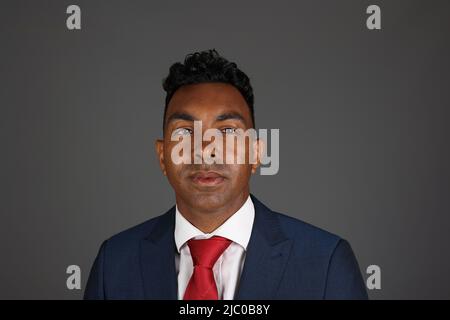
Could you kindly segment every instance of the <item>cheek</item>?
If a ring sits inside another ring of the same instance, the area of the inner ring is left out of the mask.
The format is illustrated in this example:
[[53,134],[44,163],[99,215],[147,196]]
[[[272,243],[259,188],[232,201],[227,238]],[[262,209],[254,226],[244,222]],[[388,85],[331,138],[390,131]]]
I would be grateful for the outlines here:
[[170,145],[167,145],[169,146],[165,148],[164,157],[164,163],[166,171],[167,176],[169,180],[172,185],[179,185],[182,181],[182,174],[183,168],[184,168],[182,164],[178,164],[178,165],[173,162],[171,158],[171,150],[172,150]]
[[172,160],[172,151],[175,145],[172,143],[166,143],[164,149],[164,163],[167,169],[173,171],[178,171],[180,166],[181,165],[176,165]]
[[236,164],[240,163],[251,164],[254,158],[254,154],[252,154],[254,150],[251,148],[252,142],[249,138],[245,138],[245,142],[243,143],[236,138],[236,140],[231,139],[228,143],[224,137],[223,149],[224,155],[224,161],[229,161],[225,163]]
[[169,160],[166,164],[166,171],[168,176],[172,179],[177,180],[181,180],[183,175],[182,176],[183,170],[183,165],[176,165],[172,162]]
[[167,178],[169,182],[173,189],[177,192],[184,193],[188,191],[188,187],[186,184],[186,180],[182,178],[182,175],[179,166],[174,166],[173,163],[171,167],[170,165],[166,170],[167,174]]
[[251,166],[247,165],[232,165],[230,170],[231,174],[230,175],[232,176],[231,181],[234,186],[242,185],[246,185],[248,183],[251,173]]

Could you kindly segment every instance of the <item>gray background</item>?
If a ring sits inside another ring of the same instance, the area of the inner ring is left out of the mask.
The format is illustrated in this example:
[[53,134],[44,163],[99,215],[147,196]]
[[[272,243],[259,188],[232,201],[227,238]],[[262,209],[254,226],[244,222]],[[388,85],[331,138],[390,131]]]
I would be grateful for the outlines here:
[[[450,80],[449,1],[201,1],[1,1],[0,5],[0,131],[0,213],[0,299],[80,299],[84,290],[69,290],[65,286],[67,265],[76,264],[82,268],[83,289],[93,260],[102,241],[118,232],[164,212],[174,204],[173,191],[159,170],[153,144],[161,134],[164,94],[160,85],[171,64],[193,51],[215,48],[249,74],[255,90],[257,127],[280,128],[280,172],[274,176],[255,176],[252,181],[252,192],[270,207],[328,230],[350,240],[364,275],[367,265],[376,264],[382,268],[382,290],[369,291],[371,299],[450,299],[450,218],[449,87]],[[382,31],[368,31],[365,25],[368,4],[378,4],[382,10]],[[66,7],[77,3],[82,9],[82,31],[69,31],[66,27]]]

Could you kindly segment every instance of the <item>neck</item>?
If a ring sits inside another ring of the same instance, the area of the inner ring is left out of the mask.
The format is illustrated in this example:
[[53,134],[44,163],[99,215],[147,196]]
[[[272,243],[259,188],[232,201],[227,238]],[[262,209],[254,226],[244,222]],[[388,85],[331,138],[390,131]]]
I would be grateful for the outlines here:
[[191,206],[177,197],[177,206],[181,214],[185,218],[193,225],[204,233],[211,233],[224,223],[229,218],[240,209],[247,199],[249,195],[249,191],[247,191],[242,193],[237,197],[223,206],[211,209],[204,209]]

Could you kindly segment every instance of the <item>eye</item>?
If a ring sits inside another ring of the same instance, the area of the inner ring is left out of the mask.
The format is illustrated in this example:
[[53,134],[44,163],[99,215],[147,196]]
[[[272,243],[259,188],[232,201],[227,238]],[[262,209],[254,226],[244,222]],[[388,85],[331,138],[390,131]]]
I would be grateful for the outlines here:
[[190,135],[192,134],[192,130],[188,128],[178,128],[174,130],[173,133],[174,136],[183,136]]
[[226,134],[235,134],[237,129],[236,128],[228,127],[230,128],[226,128],[222,129],[222,132]]

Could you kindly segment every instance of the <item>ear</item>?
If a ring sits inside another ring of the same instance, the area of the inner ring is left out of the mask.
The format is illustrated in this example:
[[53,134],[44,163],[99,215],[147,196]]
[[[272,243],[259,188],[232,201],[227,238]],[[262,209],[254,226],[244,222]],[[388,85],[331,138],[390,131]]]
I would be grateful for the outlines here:
[[265,145],[264,141],[259,138],[255,140],[252,147],[253,147],[253,153],[256,158],[256,159],[255,163],[252,163],[251,168],[251,172],[252,174],[256,173],[257,168],[261,165],[261,160],[263,153],[265,149]]
[[157,139],[155,142],[155,148],[158,158],[160,167],[164,175],[166,176],[166,170],[164,162],[164,140],[160,139]]

